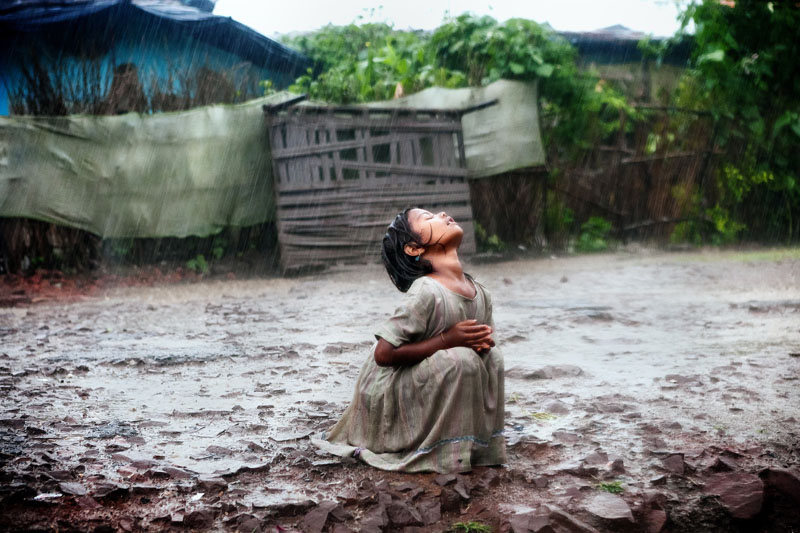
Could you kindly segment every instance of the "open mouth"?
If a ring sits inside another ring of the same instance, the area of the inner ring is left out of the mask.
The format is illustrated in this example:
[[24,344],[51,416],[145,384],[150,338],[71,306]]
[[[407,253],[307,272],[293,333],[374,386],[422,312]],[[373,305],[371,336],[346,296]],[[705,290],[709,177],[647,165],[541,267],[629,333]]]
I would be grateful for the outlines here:
[[448,225],[456,223],[454,219],[452,217],[448,217],[447,225],[448,223]]

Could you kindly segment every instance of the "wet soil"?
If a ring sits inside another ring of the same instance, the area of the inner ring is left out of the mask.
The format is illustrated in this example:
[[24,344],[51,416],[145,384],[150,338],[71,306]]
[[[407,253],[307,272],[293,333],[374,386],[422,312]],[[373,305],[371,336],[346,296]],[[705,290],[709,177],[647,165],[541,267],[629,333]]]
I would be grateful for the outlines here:
[[497,344],[505,353],[508,465],[457,475],[387,473],[316,452],[307,437],[332,425],[349,402],[361,363],[369,356],[373,328],[392,312],[401,297],[378,266],[346,267],[307,277],[200,281],[150,287],[61,281],[69,297],[59,298],[52,282],[48,291],[16,290],[0,309],[0,530],[444,531],[476,521],[499,531],[795,531],[800,527],[800,396],[800,251],[791,250],[672,253],[630,250],[608,255],[518,260],[467,267],[493,294]]

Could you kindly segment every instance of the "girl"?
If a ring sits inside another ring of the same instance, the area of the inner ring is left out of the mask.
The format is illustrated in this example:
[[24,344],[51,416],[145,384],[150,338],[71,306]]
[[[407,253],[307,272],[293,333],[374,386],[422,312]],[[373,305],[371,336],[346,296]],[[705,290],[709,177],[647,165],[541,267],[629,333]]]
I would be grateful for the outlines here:
[[383,239],[382,259],[390,278],[400,291],[408,293],[404,302],[376,332],[377,343],[361,370],[352,402],[336,425],[320,439],[311,439],[319,448],[341,456],[354,456],[379,469],[409,472],[433,471],[442,473],[465,472],[478,465],[496,465],[505,463],[503,359],[493,340],[491,299],[487,290],[463,271],[457,252],[464,230],[444,212],[434,214],[422,209],[406,209],[395,218]]

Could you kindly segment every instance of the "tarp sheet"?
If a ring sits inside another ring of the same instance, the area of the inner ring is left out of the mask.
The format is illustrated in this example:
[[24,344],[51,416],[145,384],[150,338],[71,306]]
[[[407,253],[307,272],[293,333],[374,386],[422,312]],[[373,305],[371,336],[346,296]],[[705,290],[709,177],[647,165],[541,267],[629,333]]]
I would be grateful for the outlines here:
[[380,107],[393,106],[417,108],[465,109],[497,98],[497,105],[463,115],[462,124],[469,179],[487,177],[522,168],[539,166],[545,164],[545,155],[541,139],[538,114],[537,87],[535,83],[506,80],[500,80],[485,87],[456,89],[430,88],[409,96],[390,101],[371,104]]
[[[0,217],[26,217],[83,229],[106,238],[209,236],[228,226],[247,226],[274,220],[275,206],[267,135],[262,108],[263,104],[277,104],[292,97],[287,92],[237,105],[217,105],[181,112],[148,115],[41,117],[0,117]],[[374,105],[426,108],[465,108],[497,98],[499,104],[465,115],[462,120],[469,177],[478,178],[545,163],[539,130],[535,84],[500,81],[481,89],[429,89],[411,96]]]
[[182,112],[146,115],[43,117],[0,117],[0,216],[32,218],[86,230],[104,237],[128,237],[203,236],[212,234],[227,226],[246,226],[272,220],[275,214],[268,143],[262,105],[279,103],[288,96],[281,94],[238,105],[215,105]]

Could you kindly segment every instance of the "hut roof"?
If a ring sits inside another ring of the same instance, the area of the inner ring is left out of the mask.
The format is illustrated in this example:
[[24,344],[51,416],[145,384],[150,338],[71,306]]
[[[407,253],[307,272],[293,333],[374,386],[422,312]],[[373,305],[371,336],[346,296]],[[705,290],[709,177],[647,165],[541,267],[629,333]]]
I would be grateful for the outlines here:
[[7,33],[21,34],[54,31],[66,25],[81,24],[82,27],[104,29],[116,23],[122,24],[138,19],[170,29],[189,31],[194,37],[218,48],[239,56],[255,65],[274,68],[286,65],[311,64],[306,57],[230,18],[212,14],[213,0],[0,0],[0,34]]

